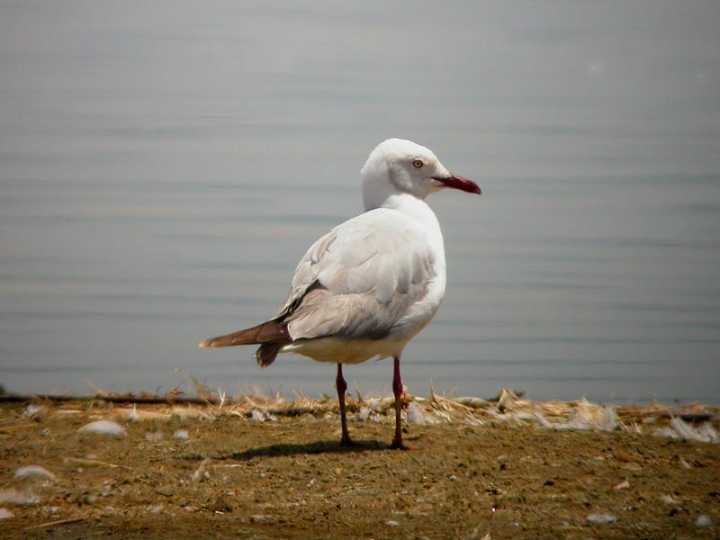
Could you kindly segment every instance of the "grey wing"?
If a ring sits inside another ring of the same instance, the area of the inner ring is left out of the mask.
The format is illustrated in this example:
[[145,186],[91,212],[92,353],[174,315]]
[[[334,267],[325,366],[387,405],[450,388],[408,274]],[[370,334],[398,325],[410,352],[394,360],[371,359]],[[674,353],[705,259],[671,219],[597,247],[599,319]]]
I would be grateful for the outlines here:
[[412,221],[396,212],[383,209],[363,214],[338,226],[313,244],[298,265],[292,283],[290,295],[277,317],[287,323],[290,336],[294,339],[308,339],[330,336],[353,338],[378,339],[391,333],[414,303],[422,300],[435,276],[432,253],[421,230]]

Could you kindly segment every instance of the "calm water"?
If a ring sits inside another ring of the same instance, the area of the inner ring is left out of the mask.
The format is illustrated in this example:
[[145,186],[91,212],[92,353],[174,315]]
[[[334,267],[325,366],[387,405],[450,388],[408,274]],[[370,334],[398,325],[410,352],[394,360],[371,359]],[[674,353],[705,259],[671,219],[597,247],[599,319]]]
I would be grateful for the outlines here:
[[[176,369],[229,392],[259,388],[333,393],[333,368],[285,355],[266,371],[256,367],[252,348],[198,351],[197,340],[261,321],[283,302],[296,261],[317,236],[361,209],[358,173],[370,149],[385,137],[402,136],[430,146],[452,170],[477,180],[486,194],[481,198],[446,192],[430,199],[444,228],[449,266],[448,295],[434,323],[405,350],[404,375],[411,392],[426,393],[430,384],[443,391],[488,396],[504,385],[525,390],[533,397],[614,400],[720,399],[720,43],[718,3],[656,1],[619,3],[495,2],[440,5],[364,3],[352,6],[314,1],[277,9],[245,2],[1,2],[0,11],[0,384],[19,392],[88,392],[92,384],[114,390],[167,389],[185,381]],[[390,391],[391,363],[370,362],[347,371],[351,386],[367,392]]]

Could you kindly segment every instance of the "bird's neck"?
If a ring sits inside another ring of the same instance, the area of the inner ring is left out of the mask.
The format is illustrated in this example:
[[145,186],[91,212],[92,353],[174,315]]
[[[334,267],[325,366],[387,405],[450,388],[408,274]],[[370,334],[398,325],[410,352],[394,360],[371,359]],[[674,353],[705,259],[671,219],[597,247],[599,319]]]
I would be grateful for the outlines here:
[[442,257],[442,263],[444,267],[444,243],[441,229],[437,217],[431,208],[425,201],[407,193],[395,193],[386,198],[381,207],[398,211],[420,223],[427,233],[428,240],[435,249],[437,255]]
[[393,209],[399,211],[416,220],[425,226],[439,226],[437,219],[433,211],[425,201],[407,193],[392,193],[379,206],[383,208]]

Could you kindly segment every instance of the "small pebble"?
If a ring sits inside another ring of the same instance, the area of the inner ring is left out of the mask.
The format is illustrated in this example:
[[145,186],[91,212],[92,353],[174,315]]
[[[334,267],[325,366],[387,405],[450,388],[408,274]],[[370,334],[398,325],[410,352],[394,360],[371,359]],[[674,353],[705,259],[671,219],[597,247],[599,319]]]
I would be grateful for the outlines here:
[[164,485],[162,486],[161,486],[156,489],[156,493],[157,493],[164,496],[169,497],[173,496],[175,493],[173,486],[169,485]]
[[207,470],[207,467],[210,462],[210,458],[205,458],[201,463],[197,469],[193,473],[190,479],[194,482],[200,482],[209,479],[209,474]]
[[178,430],[173,434],[173,438],[180,440],[189,440],[189,432],[186,430]]
[[84,433],[91,433],[109,436],[119,438],[125,437],[127,434],[126,430],[119,424],[113,421],[103,420],[99,420],[87,424],[79,429],[78,431]]
[[145,439],[150,442],[158,442],[163,440],[164,436],[162,432],[149,432],[145,434]]
[[613,489],[617,491],[627,489],[631,486],[630,485],[629,481],[625,480],[624,481],[617,484]]
[[158,514],[162,512],[164,508],[164,504],[156,504],[147,507],[147,511],[150,513],[154,514]]
[[392,520],[388,520],[387,522],[386,520],[386,525],[388,525],[390,527],[398,527],[399,525],[400,524],[396,521]]
[[617,517],[611,514],[604,514],[601,513],[597,514],[591,514],[587,516],[587,521],[592,524],[611,524],[617,522]]
[[267,416],[263,411],[256,409],[254,409],[250,411],[250,418],[252,421],[259,422],[264,422],[267,420]]
[[35,419],[35,418],[39,419],[41,417],[45,415],[46,411],[45,407],[34,404],[29,404],[23,412],[23,416]]
[[45,468],[38,465],[31,465],[29,466],[21,467],[16,470],[14,475],[16,479],[25,479],[40,478],[52,481],[56,479],[55,475],[50,472]]
[[0,508],[0,520],[9,519],[14,517],[14,514],[10,511],[4,508]]
[[35,495],[23,493],[13,489],[8,489],[0,491],[0,503],[5,503],[20,506],[33,506],[40,503],[40,498]]
[[696,527],[703,528],[711,527],[713,524],[712,520],[709,515],[705,514],[702,514],[696,519],[695,524]]

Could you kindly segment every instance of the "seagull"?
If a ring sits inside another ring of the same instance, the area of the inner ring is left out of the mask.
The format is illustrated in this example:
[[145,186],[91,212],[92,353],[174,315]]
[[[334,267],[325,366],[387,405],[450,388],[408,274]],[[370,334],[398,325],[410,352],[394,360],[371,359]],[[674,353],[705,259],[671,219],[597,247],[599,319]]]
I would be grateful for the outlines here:
[[481,195],[480,187],[469,179],[452,174],[429,149],[411,141],[393,138],[386,140],[373,149],[361,171],[364,212],[342,223],[317,240],[308,250],[298,264],[292,279],[289,296],[275,317],[256,326],[202,341],[198,347],[210,348],[260,344],[255,355],[260,367],[268,367],[280,353],[296,353],[320,362],[328,362],[337,364],[336,383],[341,421],[341,446],[353,445],[347,427],[345,397],[347,384],[343,376],[343,364],[357,364],[373,358],[394,358],[393,387],[395,402],[395,432],[391,447],[403,449],[401,417],[403,387],[400,371],[400,360],[404,348],[433,318],[443,299],[446,287],[446,265],[443,236],[437,217],[425,200],[432,193],[445,189],[453,189]]

